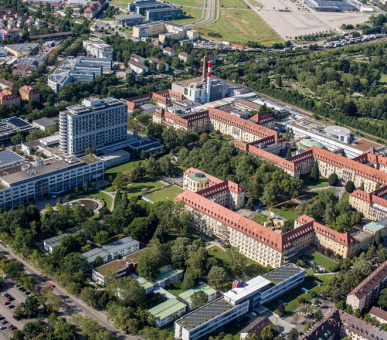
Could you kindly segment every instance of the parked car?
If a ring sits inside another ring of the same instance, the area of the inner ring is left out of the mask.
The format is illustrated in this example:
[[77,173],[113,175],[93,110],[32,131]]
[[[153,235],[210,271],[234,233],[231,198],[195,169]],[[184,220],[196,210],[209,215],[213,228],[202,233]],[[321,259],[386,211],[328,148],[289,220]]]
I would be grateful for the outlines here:
[[16,283],[14,286],[16,288],[20,286]]
[[14,326],[11,324],[8,326],[9,329]]
[[26,295],[30,295],[30,292],[29,291],[25,291],[24,294]]
[[11,303],[9,301],[5,301],[4,304],[5,305],[9,305]]
[[2,320],[2,324],[4,324],[8,323],[7,320]]
[[1,325],[0,330],[3,330],[7,328],[6,326],[2,326]]
[[8,293],[4,293],[3,292],[2,296],[6,297],[10,295]]
[[10,304],[8,307],[8,309],[11,309],[15,307],[14,305]]
[[52,283],[51,283],[48,285],[52,288],[55,288],[55,285]]
[[9,301],[11,301],[16,300],[11,296],[7,297],[8,302]]
[[18,328],[16,326],[12,326],[10,329],[10,330],[14,330]]
[[18,320],[19,322],[20,318],[15,316],[14,314],[13,317],[17,322]]

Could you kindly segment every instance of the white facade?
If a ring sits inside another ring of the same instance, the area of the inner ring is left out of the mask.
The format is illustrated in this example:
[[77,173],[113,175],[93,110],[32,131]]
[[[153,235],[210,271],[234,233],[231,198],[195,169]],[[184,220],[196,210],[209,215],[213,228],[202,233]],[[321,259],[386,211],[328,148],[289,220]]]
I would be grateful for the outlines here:
[[65,233],[48,239],[47,239],[43,241],[43,245],[46,252],[51,253],[52,253],[54,249],[60,245],[60,241],[61,239],[70,234]]
[[[223,299],[218,299],[184,316],[175,322],[175,339],[188,340],[205,339],[211,334],[222,332],[223,328],[234,321],[237,321],[244,317],[247,313],[249,309],[249,301],[246,301],[239,305],[233,307],[229,305]],[[219,313],[220,308],[223,308],[224,312]],[[204,321],[204,319],[208,319],[208,321]]]
[[55,195],[67,192],[76,187],[80,187],[85,183],[91,183],[103,177],[104,173],[104,162],[96,157],[93,156],[82,159],[73,159],[68,161],[60,160],[53,158],[43,161],[39,164],[28,163],[23,166],[21,171],[10,173],[0,177],[0,208],[4,210],[8,210],[16,206],[41,199],[53,194]]
[[133,60],[129,60],[128,65],[129,69],[133,71],[138,74],[147,73],[148,71],[148,67],[145,65],[140,63]]
[[85,48],[89,55],[93,56],[97,58],[102,58],[113,59],[113,49],[107,44],[103,41],[97,38],[90,38],[90,39],[83,41],[83,47]]
[[112,98],[99,99],[93,98],[83,100],[82,105],[76,105],[68,107],[66,111],[60,112],[60,146],[62,151],[66,154],[80,154],[84,153],[86,148],[95,147],[98,151],[98,148],[121,140],[125,140],[127,133],[127,106],[125,102]]

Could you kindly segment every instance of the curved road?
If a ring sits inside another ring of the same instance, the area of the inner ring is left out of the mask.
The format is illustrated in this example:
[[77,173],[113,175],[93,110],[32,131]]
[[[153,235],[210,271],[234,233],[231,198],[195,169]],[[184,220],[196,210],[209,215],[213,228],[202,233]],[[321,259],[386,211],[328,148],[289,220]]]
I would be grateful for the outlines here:
[[198,21],[193,23],[195,25],[202,26],[210,24],[218,19],[219,15],[219,0],[207,0],[207,4],[204,8],[203,14],[205,12],[205,14],[204,19],[202,14],[202,17]]
[[[107,319],[106,313],[92,309],[79,299],[69,293],[55,282],[56,286],[52,291],[63,301],[62,316],[67,319],[74,314],[81,313],[98,322],[100,326],[107,330],[114,335],[116,339],[122,340],[125,339],[135,340],[142,339],[138,336],[129,336],[113,327],[113,326]],[[0,243],[0,250],[3,251],[7,258],[11,260],[17,260],[23,263],[26,274],[34,276],[34,287],[40,288],[48,286],[50,282],[54,282],[45,276],[39,271],[31,265],[12,252],[10,248],[9,248]]]

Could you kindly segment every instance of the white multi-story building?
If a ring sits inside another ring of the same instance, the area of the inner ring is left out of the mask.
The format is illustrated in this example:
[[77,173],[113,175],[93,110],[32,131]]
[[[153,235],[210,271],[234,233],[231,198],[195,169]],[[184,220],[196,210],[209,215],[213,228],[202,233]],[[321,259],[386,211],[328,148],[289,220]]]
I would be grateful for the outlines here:
[[82,105],[75,105],[68,107],[66,111],[60,112],[60,145],[61,151],[68,155],[75,154],[75,155],[84,153],[86,149],[94,146],[97,150],[99,148],[115,142],[125,140],[127,136],[127,106],[125,102],[117,99],[111,98],[100,99],[94,98],[83,99]]
[[94,56],[92,57],[100,58],[113,59],[113,50],[110,45],[105,43],[104,41],[97,38],[90,38],[90,39],[83,41],[83,47],[85,48],[89,55]]
[[8,210],[14,207],[41,199],[50,195],[57,195],[69,191],[75,187],[79,187],[86,183],[90,184],[103,177],[104,173],[104,161],[97,157],[93,156],[78,158],[59,159],[55,157],[45,160],[39,159],[34,162],[27,163],[0,170],[0,208],[4,210]]
[[199,308],[177,320],[175,323],[175,339],[188,340],[204,339],[208,338],[208,335],[221,332],[230,322],[241,320],[249,310],[249,301],[246,301],[238,305],[233,306],[221,298],[211,302],[203,307]]

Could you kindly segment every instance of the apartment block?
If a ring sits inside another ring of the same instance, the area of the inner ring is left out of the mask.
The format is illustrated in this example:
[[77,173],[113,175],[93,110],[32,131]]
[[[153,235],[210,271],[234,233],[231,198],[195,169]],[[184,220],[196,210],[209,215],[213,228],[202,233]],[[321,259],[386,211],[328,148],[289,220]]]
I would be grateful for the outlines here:
[[149,9],[145,11],[145,20],[148,21],[169,20],[174,20],[179,19],[184,17],[184,13],[182,9],[181,8],[177,8],[170,6],[172,7],[161,8]]
[[25,85],[19,89],[19,92],[22,100],[33,101],[41,102],[40,101],[40,95],[38,91],[29,86]]
[[0,104],[7,105],[13,105],[20,106],[20,97],[16,94],[13,93],[8,90],[4,90],[0,92]]
[[361,310],[369,308],[377,299],[381,290],[387,287],[387,261],[382,264],[365,279],[356,287],[348,294],[346,302],[347,304],[352,306],[353,310],[359,309]]
[[333,309],[318,323],[306,334],[299,339],[304,340],[312,340],[323,339],[327,340],[342,339],[346,337],[350,339],[363,340],[381,340],[387,338],[387,332],[382,330],[381,329],[354,316],[338,309]]
[[99,99],[95,98],[89,98],[83,100],[82,104],[79,104],[68,107],[66,111],[60,112],[60,145],[61,151],[68,155],[75,154],[83,154],[87,148],[94,147],[97,149],[116,142],[125,140],[127,136],[127,106],[123,101],[112,98]]

